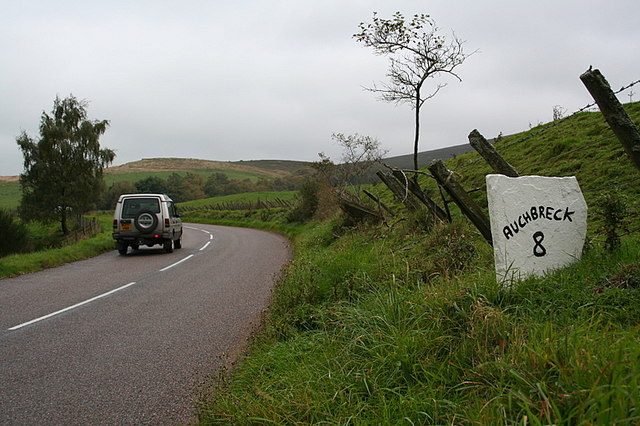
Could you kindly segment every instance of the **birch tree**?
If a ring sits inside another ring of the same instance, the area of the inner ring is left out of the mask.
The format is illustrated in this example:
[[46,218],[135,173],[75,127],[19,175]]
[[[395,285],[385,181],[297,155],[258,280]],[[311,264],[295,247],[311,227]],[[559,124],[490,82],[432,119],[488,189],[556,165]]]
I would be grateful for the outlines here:
[[415,113],[414,146],[414,168],[418,170],[418,152],[420,133],[420,115],[423,104],[437,94],[447,84],[441,81],[427,86],[428,80],[440,76],[450,76],[462,82],[456,70],[468,57],[463,48],[465,42],[452,33],[451,37],[443,35],[429,14],[416,14],[409,21],[398,11],[390,19],[382,19],[374,12],[371,23],[363,22],[359,24],[360,32],[352,36],[366,47],[373,49],[375,54],[389,57],[388,82],[367,89],[380,95],[380,99],[389,102],[410,104]]

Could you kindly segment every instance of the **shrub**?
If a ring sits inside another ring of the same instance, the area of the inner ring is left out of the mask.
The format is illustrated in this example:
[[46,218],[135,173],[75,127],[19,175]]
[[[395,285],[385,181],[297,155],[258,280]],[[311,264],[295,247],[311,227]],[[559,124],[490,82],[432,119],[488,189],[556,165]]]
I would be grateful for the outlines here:
[[472,237],[473,232],[466,222],[455,221],[452,223],[442,223],[435,226],[424,243],[425,251],[433,265],[432,269],[429,273],[439,275],[449,278],[464,270],[470,265],[477,254],[477,250]]
[[26,252],[29,251],[31,244],[29,233],[25,225],[18,220],[13,213],[4,210],[0,210],[0,227],[3,231],[3,235],[0,239],[0,257],[6,256],[10,254]]
[[609,251],[613,251],[620,247],[620,231],[628,231],[628,223],[627,200],[624,195],[616,191],[613,191],[605,193],[598,198],[596,202],[596,214],[602,221],[601,229],[606,235],[605,246]]
[[320,185],[315,179],[306,179],[301,186],[299,190],[299,198],[297,204],[291,211],[288,216],[289,222],[303,222],[311,219],[317,210],[319,197]]

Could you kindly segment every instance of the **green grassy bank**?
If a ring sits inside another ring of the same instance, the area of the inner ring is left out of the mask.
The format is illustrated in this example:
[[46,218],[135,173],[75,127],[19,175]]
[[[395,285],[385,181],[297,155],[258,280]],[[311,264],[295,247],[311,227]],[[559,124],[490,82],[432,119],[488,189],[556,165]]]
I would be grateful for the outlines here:
[[[639,175],[598,113],[585,112],[495,142],[500,153],[522,174],[577,177],[589,206],[588,241],[581,261],[541,278],[531,278],[506,289],[496,282],[491,248],[452,204],[454,222],[425,231],[382,187],[370,189],[401,214],[383,224],[348,225],[342,218],[308,223],[294,236],[295,257],[276,287],[269,315],[246,355],[230,373],[222,372],[200,403],[200,424],[376,424],[587,425],[640,423],[640,282]],[[484,176],[492,170],[473,152],[446,162],[457,178],[482,207],[486,207]],[[607,221],[602,199],[619,197],[626,222],[620,224],[621,246],[615,250],[607,249]],[[640,103],[626,105],[635,122],[640,123]],[[434,188],[432,181],[421,176],[421,185]],[[434,190],[429,193],[438,201],[440,195]]]
[[269,321],[238,368],[205,397],[201,410],[201,424],[634,424],[639,421],[640,327],[640,242],[637,237],[625,238],[622,248],[613,254],[596,247],[587,251],[582,261],[564,270],[505,289],[496,283],[490,250],[464,223],[442,226],[428,236],[405,229],[391,233],[385,228],[349,229],[336,238],[336,223],[324,223],[309,227],[297,238],[296,257],[276,290]]

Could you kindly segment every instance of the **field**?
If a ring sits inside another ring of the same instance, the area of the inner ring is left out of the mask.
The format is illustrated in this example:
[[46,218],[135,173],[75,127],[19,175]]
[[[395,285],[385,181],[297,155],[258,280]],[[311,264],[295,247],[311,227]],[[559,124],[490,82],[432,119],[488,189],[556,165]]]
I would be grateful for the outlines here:
[[11,210],[17,208],[19,204],[21,198],[20,187],[19,182],[15,181],[8,182],[4,181],[0,181],[0,209]]
[[198,209],[205,208],[209,206],[222,206],[226,204],[247,203],[257,203],[267,201],[272,201],[279,200],[290,201],[294,199],[298,191],[264,191],[262,192],[255,192],[235,194],[208,198],[181,203],[179,203],[177,207],[189,209]]
[[[165,179],[174,173],[182,175],[189,173],[198,174],[207,177],[214,173],[223,173],[230,179],[249,180],[256,183],[260,178],[271,179],[280,178],[285,179],[292,174],[309,173],[310,169],[308,163],[282,160],[264,160],[229,162],[222,162],[205,160],[174,158],[159,158],[155,159],[145,159],[105,169],[104,179],[107,187],[117,181],[135,182],[150,177],[156,177]],[[20,199],[20,187],[17,179],[6,177],[0,181],[0,209],[14,209],[18,207]],[[263,197],[272,197],[266,193]]]
[[224,162],[194,159],[176,158],[153,158],[140,160],[108,168],[106,173],[115,175],[135,173],[160,172],[201,172],[205,173],[220,172],[226,174],[231,178],[250,177],[254,179],[261,177],[270,178],[285,177],[300,170],[306,170],[310,167],[306,162],[265,160],[230,162]]
[[137,181],[152,177],[157,177],[166,180],[171,174],[175,173],[183,176],[189,173],[201,175],[206,178],[213,173],[222,173],[228,176],[229,179],[248,179],[253,182],[257,181],[260,175],[234,171],[226,171],[213,169],[209,170],[196,169],[188,171],[144,171],[124,173],[105,173],[104,177],[105,183],[108,186],[117,181],[124,181],[134,183]]

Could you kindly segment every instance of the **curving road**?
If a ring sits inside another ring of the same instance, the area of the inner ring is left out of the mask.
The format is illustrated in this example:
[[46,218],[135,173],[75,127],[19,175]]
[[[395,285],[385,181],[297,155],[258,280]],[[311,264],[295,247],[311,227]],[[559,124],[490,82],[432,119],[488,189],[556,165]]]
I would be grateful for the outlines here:
[[0,424],[175,424],[190,422],[195,414],[194,403],[207,377],[215,374],[219,367],[228,365],[245,345],[247,338],[269,302],[274,281],[283,264],[290,258],[290,250],[285,237],[256,230],[185,223],[184,247],[166,255],[160,248],[145,248],[124,258],[115,251],[87,260],[15,278],[0,280]]

